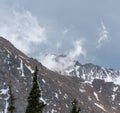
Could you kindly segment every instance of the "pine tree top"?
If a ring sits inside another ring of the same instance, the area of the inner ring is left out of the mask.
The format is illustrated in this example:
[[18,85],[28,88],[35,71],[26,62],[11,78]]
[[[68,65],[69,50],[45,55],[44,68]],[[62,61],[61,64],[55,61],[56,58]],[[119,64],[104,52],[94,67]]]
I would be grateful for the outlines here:
[[28,105],[25,113],[42,113],[42,111],[45,106],[45,104],[41,101],[40,100],[41,95],[41,91],[38,84],[38,75],[37,77],[38,73],[38,69],[36,65],[34,74],[33,79],[33,85],[30,92],[28,99]]

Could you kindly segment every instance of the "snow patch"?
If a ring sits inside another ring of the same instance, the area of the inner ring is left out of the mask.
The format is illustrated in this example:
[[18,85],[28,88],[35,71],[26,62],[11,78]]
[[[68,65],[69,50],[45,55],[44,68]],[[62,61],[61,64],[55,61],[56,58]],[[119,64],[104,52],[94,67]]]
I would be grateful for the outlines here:
[[113,91],[116,92],[117,91],[119,87],[117,86],[113,88]]
[[66,94],[64,94],[64,99],[68,98],[68,95]]
[[59,94],[62,94],[61,90],[59,88]]
[[52,113],[57,113],[57,110],[52,109],[51,112]]
[[83,83],[92,85],[92,81],[84,81]]
[[95,105],[104,111],[106,111],[103,105],[102,105],[95,103]]
[[58,105],[54,104],[52,105],[55,107]]
[[5,48],[8,53],[12,55],[12,54],[5,46]]
[[31,73],[34,73],[34,71],[31,67],[26,64],[24,65],[29,69]]
[[5,107],[4,113],[7,113],[9,104],[8,102],[9,96],[4,100],[6,101],[5,104],[6,102]]
[[17,59],[17,57],[19,56],[15,55],[15,59]]
[[117,108],[113,107],[112,107],[115,111]]
[[[43,97],[43,93],[41,93],[40,101],[41,100],[44,104],[48,104],[47,103]],[[39,87],[41,90],[40,86],[39,82],[38,81]]]
[[96,92],[93,93],[94,95],[97,100],[98,102],[99,100],[98,96]]
[[9,89],[8,88],[6,89],[2,89],[0,90],[0,94],[5,94],[3,95],[7,94],[7,93]]
[[120,85],[120,76],[118,77],[117,77],[114,83],[117,85]]
[[7,57],[10,58],[10,54],[8,54]]
[[43,99],[42,95],[40,99],[45,105],[46,103],[47,102]]
[[55,93],[55,96],[58,100],[58,95],[59,94]]
[[103,92],[102,91],[102,87],[100,87],[99,93]]
[[19,55],[19,57],[26,60],[27,59],[23,56]]
[[18,70],[21,70],[21,76],[24,77],[25,76],[24,74],[23,63],[23,62],[20,58],[20,67],[17,67]]
[[43,79],[42,80],[42,81],[45,85],[46,81]]
[[88,100],[91,101],[92,101],[92,99],[89,95],[88,97]]
[[68,108],[70,107],[66,104],[65,103],[66,108]]
[[16,92],[18,93],[19,92],[16,88]]
[[0,91],[0,94],[3,94],[8,96],[4,99],[5,101],[5,106],[4,113],[7,113],[9,104],[8,102],[9,96],[9,92],[8,94],[9,88],[5,89],[1,89]]
[[86,91],[87,90],[81,89],[79,89],[80,92],[85,93]]
[[116,100],[115,99],[115,95],[112,95],[112,101]]
[[76,66],[75,69],[77,77],[80,78],[80,74],[78,68],[79,70],[80,66]]

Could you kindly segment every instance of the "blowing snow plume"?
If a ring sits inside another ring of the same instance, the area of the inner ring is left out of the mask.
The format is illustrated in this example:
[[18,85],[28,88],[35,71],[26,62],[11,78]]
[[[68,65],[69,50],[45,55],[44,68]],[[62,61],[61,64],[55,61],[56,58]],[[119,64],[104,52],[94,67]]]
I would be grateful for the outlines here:
[[68,54],[69,55],[64,55],[48,54],[44,55],[40,58],[40,62],[46,67],[51,70],[62,74],[66,74],[66,70],[74,69],[73,68],[74,66],[76,61],[74,60],[78,57],[81,57],[81,55],[85,57],[86,55],[86,51],[83,47],[83,41],[79,40],[77,41],[76,41],[73,43],[74,47]]
[[85,57],[86,55],[86,51],[83,47],[83,41],[82,40],[78,40],[74,42],[73,45],[74,45],[74,49],[69,52],[68,57],[71,57],[69,58],[74,59],[82,55],[83,56]]
[[74,66],[75,62],[67,56],[65,55],[59,55],[51,54],[47,54],[43,56],[42,56],[40,60],[41,63],[46,67],[51,70],[62,74],[67,74],[65,72],[68,68],[72,68]]

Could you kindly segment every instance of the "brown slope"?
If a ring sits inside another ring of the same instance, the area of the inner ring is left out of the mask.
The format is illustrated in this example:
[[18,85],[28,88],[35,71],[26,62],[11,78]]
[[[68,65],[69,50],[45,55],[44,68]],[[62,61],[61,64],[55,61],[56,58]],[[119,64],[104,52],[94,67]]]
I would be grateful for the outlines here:
[[[74,77],[64,76],[49,70],[36,60],[32,58],[30,58],[17,49],[8,41],[1,37],[0,38],[0,85],[0,89],[7,89],[9,80],[8,78],[10,77],[12,81],[12,87],[16,99],[15,102],[16,109],[16,113],[24,113],[27,103],[27,98],[31,87],[32,81],[32,73],[31,69],[33,70],[35,66],[38,66],[39,72],[39,81],[42,91],[42,95],[47,104],[46,108],[44,110],[45,113],[49,112],[54,111],[54,113],[69,113],[71,109],[71,103],[74,98],[76,98],[77,99],[82,110],[82,113],[119,113],[120,109],[119,104],[120,100],[119,100],[120,91],[120,87],[115,85],[111,83],[105,83],[104,81],[100,80],[96,80],[92,83],[94,84],[86,83],[82,80],[82,79]],[[7,94],[3,94],[1,90],[0,95],[1,99],[0,100],[1,105],[0,110],[2,112],[4,108],[5,111],[6,102],[8,101],[3,100],[8,96]],[[115,98],[119,98],[116,100],[112,100],[111,94],[115,93],[113,90],[116,86],[116,96]],[[21,69],[21,64],[23,67],[23,69]],[[98,97],[95,96],[96,93]],[[24,76],[21,75],[24,73]]]

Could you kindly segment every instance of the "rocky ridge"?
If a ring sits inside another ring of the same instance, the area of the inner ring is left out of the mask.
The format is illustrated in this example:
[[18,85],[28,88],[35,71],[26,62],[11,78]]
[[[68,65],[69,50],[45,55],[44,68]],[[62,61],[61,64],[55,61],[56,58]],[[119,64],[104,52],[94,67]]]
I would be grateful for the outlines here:
[[[12,89],[14,93],[15,99],[16,113],[24,113],[27,103],[27,99],[32,83],[33,71],[35,66],[38,66],[39,71],[39,75],[38,78],[42,92],[42,97],[41,99],[47,103],[47,105],[44,110],[44,113],[69,113],[71,109],[71,103],[74,98],[76,98],[77,99],[82,110],[82,113],[119,113],[120,109],[120,86],[119,84],[115,84],[113,81],[118,80],[115,78],[119,78],[119,71],[114,70],[110,69],[106,69],[99,66],[96,66],[92,64],[81,65],[79,62],[76,62],[73,69],[70,68],[66,70],[67,75],[73,75],[71,76],[61,76],[61,74],[55,72],[48,69],[41,64],[41,63],[34,59],[27,56],[14,47],[10,42],[1,37],[0,38],[0,92],[0,113],[9,113],[7,112],[7,108],[9,105],[9,100],[8,87],[9,79],[11,79],[12,83]],[[112,81],[108,81],[108,76],[113,79],[112,80]]]

